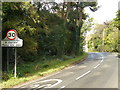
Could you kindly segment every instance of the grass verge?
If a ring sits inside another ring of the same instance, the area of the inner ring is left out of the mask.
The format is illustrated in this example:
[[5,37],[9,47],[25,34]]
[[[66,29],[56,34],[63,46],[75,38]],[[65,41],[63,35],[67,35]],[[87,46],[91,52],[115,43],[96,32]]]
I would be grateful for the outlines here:
[[16,78],[15,78],[12,76],[9,80],[5,81],[3,81],[0,85],[2,88],[11,88],[16,85],[19,85],[28,81],[36,79],[47,75],[54,72],[59,70],[64,69],[64,68],[76,63],[79,62],[88,56],[88,54],[86,53],[83,54],[75,58],[69,59],[66,58],[65,60],[56,59],[50,60],[46,60],[40,61],[42,60],[37,60],[37,62],[31,62],[20,65],[19,65],[17,69],[18,73],[18,77]]

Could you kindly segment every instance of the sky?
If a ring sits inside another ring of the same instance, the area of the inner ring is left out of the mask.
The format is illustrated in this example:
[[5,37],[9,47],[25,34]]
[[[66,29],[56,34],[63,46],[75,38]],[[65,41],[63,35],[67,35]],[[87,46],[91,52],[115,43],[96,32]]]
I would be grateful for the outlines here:
[[90,9],[88,8],[85,9],[85,12],[89,14],[90,16],[94,18],[97,23],[100,24],[104,23],[105,21],[109,21],[116,17],[116,13],[118,9],[118,3],[120,0],[97,0],[98,2],[98,6],[102,6],[95,12],[90,11]]

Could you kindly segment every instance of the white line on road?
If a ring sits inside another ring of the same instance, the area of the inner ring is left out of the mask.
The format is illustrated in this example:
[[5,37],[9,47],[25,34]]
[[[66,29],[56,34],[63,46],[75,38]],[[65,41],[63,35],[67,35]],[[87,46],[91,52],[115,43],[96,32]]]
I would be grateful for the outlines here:
[[75,79],[77,80],[83,77],[92,71],[90,71],[89,69],[89,71],[78,77]]
[[[43,88],[51,86],[51,84],[44,84],[46,85],[42,85],[36,88]],[[34,88],[35,88],[35,87],[34,86]]]
[[62,87],[57,90],[60,90],[64,88],[66,87],[64,86],[62,86]]
[[100,63],[104,62],[103,61],[102,59]]
[[[49,79],[47,80],[40,81],[36,83],[33,84],[35,85],[31,85],[30,88],[34,88],[32,87],[37,88],[44,88],[40,90],[46,90],[46,88],[51,88],[61,83],[63,81],[60,79]],[[51,84],[49,84],[51,82],[51,81],[55,81],[57,83]],[[48,84],[44,84],[45,83],[49,83]],[[43,85],[41,85],[42,83],[43,83]]]
[[[104,58],[102,55],[101,55],[102,60],[99,62],[102,63]],[[95,66],[94,69],[98,67],[100,64],[99,64]]]
[[102,54],[101,56],[102,58],[102,62],[104,58]]
[[20,88],[33,83],[38,82],[42,80],[52,76],[60,73],[60,71],[57,72],[52,74],[45,77],[39,78],[41,79],[34,80],[30,82],[25,83],[19,86],[13,87],[14,88]]
[[99,64],[95,66],[94,69],[98,67],[100,64]]
[[58,82],[46,88],[51,88],[57,85],[63,81],[59,79],[50,79],[48,80],[40,81],[42,82],[55,81],[56,81]]

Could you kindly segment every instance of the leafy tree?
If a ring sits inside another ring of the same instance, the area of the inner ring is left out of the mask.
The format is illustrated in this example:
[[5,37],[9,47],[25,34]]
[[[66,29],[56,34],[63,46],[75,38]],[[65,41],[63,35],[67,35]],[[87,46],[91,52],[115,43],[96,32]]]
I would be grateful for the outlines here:
[[[107,25],[106,23],[104,24],[99,24],[96,26],[96,30],[94,34],[92,36],[91,41],[89,41],[90,44],[90,42],[94,45],[92,45],[94,48],[94,50],[99,51],[115,52],[118,52],[118,28],[114,26],[114,21],[110,21],[112,22],[107,22]],[[89,44],[89,48],[91,48],[91,47]]]
[[[84,38],[82,37],[83,31],[82,32],[81,29],[85,19],[87,18],[87,16],[84,12],[84,8],[89,6],[92,11],[96,11],[97,9],[96,7],[97,3],[95,2],[81,2],[77,3],[71,2],[66,2],[59,4],[52,2],[47,3],[33,2],[34,3],[28,2],[4,2],[2,7],[3,9],[3,34],[2,38],[5,38],[6,33],[9,29],[13,29],[17,30],[19,37],[23,39],[24,43],[24,45],[22,48],[18,48],[18,63],[21,63],[31,61],[29,62],[35,61],[38,56],[42,57],[55,56],[61,59],[63,55],[71,55],[75,56],[79,54],[79,52],[82,53],[83,43]],[[6,55],[6,48],[3,49],[3,54]],[[13,62],[9,64],[13,64],[14,60],[12,56],[11,62]],[[3,58],[3,61],[6,65],[6,61]],[[12,52],[14,52],[14,49],[11,49]]]

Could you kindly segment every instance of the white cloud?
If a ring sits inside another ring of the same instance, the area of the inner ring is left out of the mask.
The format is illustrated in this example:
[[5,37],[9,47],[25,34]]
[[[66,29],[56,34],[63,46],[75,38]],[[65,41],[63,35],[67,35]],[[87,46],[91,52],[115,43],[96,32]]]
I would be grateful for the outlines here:
[[120,0],[98,0],[98,5],[102,6],[99,8],[100,9],[95,12],[90,11],[87,7],[85,10],[86,12],[90,14],[91,17],[95,18],[95,21],[96,19],[98,23],[102,23],[106,21],[107,20],[108,21],[113,19],[114,18],[115,18],[117,10],[118,10],[118,3]]

